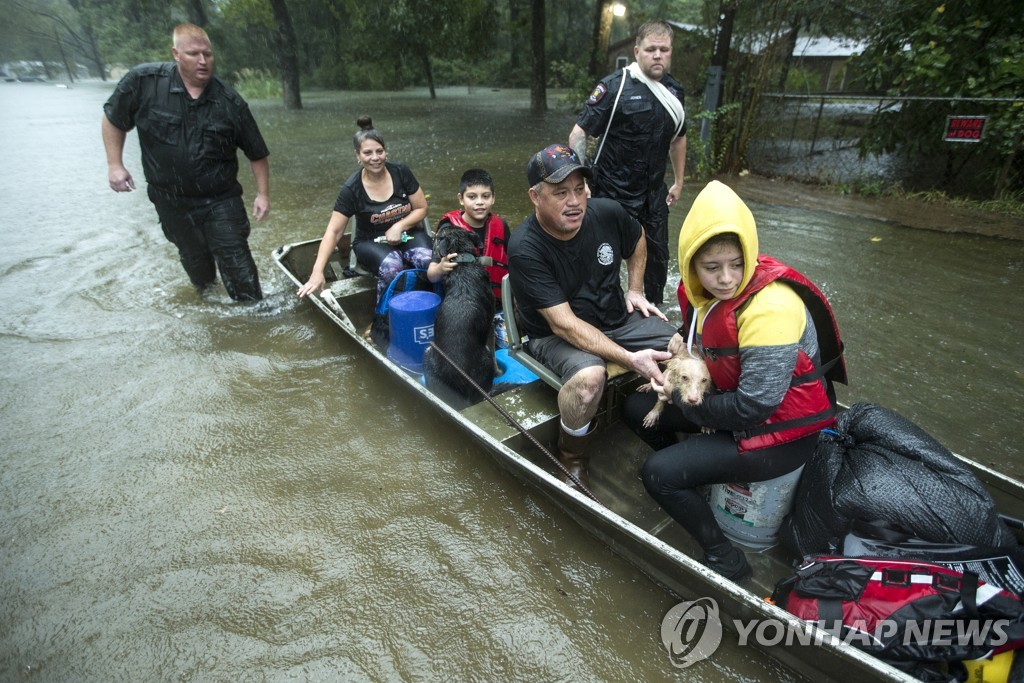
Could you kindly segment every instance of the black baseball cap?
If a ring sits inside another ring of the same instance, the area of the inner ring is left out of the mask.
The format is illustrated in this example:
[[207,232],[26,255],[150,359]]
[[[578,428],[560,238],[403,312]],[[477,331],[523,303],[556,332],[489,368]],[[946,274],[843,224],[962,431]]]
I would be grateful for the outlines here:
[[592,178],[592,170],[581,163],[575,152],[567,146],[562,144],[553,144],[533,155],[528,163],[527,172],[530,188],[543,181],[552,184],[560,183],[574,171],[580,170],[587,179]]

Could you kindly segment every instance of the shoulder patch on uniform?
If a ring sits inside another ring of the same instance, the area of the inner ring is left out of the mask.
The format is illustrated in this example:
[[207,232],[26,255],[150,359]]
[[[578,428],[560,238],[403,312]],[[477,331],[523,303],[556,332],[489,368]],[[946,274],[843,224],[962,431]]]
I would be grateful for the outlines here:
[[607,92],[607,88],[603,82],[602,83],[598,83],[588,98],[586,103],[592,105],[599,102]]

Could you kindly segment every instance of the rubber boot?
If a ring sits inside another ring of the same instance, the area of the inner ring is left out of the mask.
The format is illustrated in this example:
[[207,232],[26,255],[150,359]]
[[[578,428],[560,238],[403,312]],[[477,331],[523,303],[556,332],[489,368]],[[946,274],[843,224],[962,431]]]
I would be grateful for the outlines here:
[[[561,427],[558,441],[559,459],[562,465],[580,481],[585,488],[590,489],[588,466],[590,457],[584,453],[586,447],[596,430],[593,422],[585,435],[579,436],[570,435]],[[563,473],[559,472],[560,478],[571,486],[577,488],[574,482]]]
[[706,566],[720,574],[724,577],[733,581],[740,581],[752,575],[752,569],[748,563],[743,551],[730,544],[726,544],[707,550],[702,562]]

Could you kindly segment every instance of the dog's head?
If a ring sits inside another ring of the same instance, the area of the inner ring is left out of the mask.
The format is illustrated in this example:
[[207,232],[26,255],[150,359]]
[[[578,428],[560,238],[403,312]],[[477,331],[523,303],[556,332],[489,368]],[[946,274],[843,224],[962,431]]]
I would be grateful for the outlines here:
[[483,247],[482,240],[474,231],[465,229],[451,224],[446,224],[440,228],[434,236],[434,256],[440,258],[453,253],[459,254],[478,255]]
[[665,373],[666,383],[671,387],[679,391],[685,401],[692,405],[699,405],[707,394],[712,390],[713,386],[708,368],[702,359],[690,357],[686,355],[678,355],[667,361]]

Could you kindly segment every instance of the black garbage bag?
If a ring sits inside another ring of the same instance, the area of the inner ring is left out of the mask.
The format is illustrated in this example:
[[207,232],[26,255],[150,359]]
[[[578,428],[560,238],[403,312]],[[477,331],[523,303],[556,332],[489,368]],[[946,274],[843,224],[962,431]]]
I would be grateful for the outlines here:
[[872,404],[858,403],[838,416],[834,433],[822,432],[815,454],[802,473],[793,511],[779,530],[783,544],[798,556],[832,552],[857,520],[904,531],[907,535],[935,543],[960,543],[979,546],[1016,547],[1016,539],[998,516],[994,502],[984,486],[951,452],[913,423],[890,410]]

